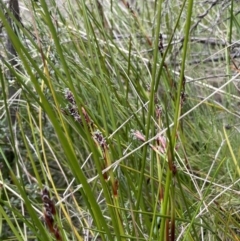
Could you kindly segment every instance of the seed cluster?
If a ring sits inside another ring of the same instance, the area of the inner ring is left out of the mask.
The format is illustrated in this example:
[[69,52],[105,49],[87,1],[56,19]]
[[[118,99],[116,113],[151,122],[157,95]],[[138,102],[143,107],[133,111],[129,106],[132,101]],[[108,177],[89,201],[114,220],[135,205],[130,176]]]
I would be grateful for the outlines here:
[[[80,115],[78,107],[77,105],[73,94],[69,89],[65,89],[65,97],[68,101],[69,102],[67,108],[68,111],[67,111],[72,117],[73,115],[74,120],[83,125],[82,119],[81,117],[81,113]],[[87,125],[89,128],[93,126],[93,123],[85,109],[82,106],[81,110]]]
[[61,235],[60,234],[59,230],[56,224],[55,223],[54,217],[56,214],[56,210],[55,205],[52,199],[50,199],[50,197],[48,189],[45,187],[42,191],[42,195],[41,195],[44,207],[44,220],[47,227],[51,233],[55,236],[56,240],[61,241],[62,239]]

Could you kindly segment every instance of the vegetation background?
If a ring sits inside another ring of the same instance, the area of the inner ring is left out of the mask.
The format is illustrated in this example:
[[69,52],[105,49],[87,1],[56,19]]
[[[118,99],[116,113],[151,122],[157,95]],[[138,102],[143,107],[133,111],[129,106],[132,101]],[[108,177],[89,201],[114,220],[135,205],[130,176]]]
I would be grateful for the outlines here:
[[142,1],[110,0],[24,1],[12,0],[0,1],[1,47],[0,153],[1,168],[0,183],[0,240],[163,240],[240,240],[239,187],[240,174],[239,83],[239,1],[227,0],[198,1],[190,0],[156,0]]

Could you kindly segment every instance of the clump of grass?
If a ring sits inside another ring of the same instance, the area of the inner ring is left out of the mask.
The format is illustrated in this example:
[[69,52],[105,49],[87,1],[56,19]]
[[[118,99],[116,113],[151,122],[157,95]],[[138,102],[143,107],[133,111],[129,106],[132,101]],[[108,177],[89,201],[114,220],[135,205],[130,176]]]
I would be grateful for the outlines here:
[[[1,102],[2,124],[8,131],[7,138],[1,137],[0,149],[2,166],[1,184],[0,231],[1,239],[28,240],[219,240],[239,240],[238,192],[239,180],[239,136],[237,104],[239,98],[237,84],[239,75],[235,58],[230,49],[237,37],[238,15],[234,13],[234,3],[218,4],[196,3],[190,0],[182,3],[180,7],[178,1],[141,1],[132,5],[127,1],[71,1],[61,4],[54,1],[50,3],[41,0],[27,5],[29,17],[21,24],[5,6],[0,11],[0,18],[8,37],[15,48],[18,68],[3,58],[1,68],[1,89],[3,98]],[[15,82],[18,92],[10,101],[7,91]],[[17,107],[14,123],[9,112],[10,103]],[[19,31],[15,32],[6,17],[6,13],[12,18]],[[227,65],[226,74],[218,65]],[[212,24],[217,14],[223,14]],[[5,71],[11,72],[11,82]],[[221,41],[220,35],[227,41]],[[15,163],[8,162],[14,158]],[[14,155],[9,159],[10,152]]]

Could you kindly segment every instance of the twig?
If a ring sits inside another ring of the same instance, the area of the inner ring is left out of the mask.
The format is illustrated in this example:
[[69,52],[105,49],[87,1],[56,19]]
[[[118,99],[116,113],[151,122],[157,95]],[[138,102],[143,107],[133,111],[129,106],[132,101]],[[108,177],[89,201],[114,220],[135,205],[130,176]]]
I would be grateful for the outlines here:
[[[203,14],[197,16],[198,19],[197,22],[195,22],[192,26],[190,30],[190,34],[191,33],[195,30],[193,29],[196,29],[200,22],[207,16],[210,11],[215,5],[219,3],[219,0],[216,0],[210,3],[212,4],[210,5]],[[181,45],[177,51],[174,56],[176,57],[179,53],[181,50],[183,46],[183,43],[185,38],[184,35],[181,39],[182,44]]]

